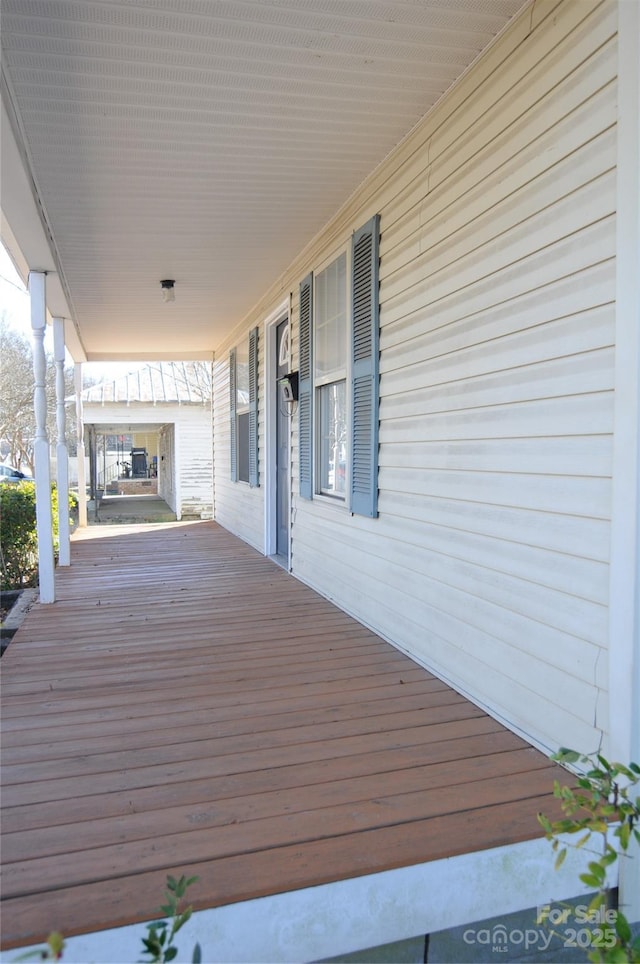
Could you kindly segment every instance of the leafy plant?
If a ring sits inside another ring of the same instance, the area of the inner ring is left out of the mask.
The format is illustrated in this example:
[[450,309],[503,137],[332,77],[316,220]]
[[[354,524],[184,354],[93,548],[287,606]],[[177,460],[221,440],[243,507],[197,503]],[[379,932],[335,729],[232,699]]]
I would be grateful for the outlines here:
[[[172,876],[168,874],[165,896],[166,903],[159,908],[163,915],[163,919],[147,925],[148,936],[142,938],[144,949],[143,954],[147,956],[146,961],[142,964],[164,964],[173,960],[177,957],[178,950],[173,944],[174,937],[186,922],[190,919],[192,912],[191,905],[181,910],[181,903],[189,887],[199,879],[195,877],[186,878],[183,874],[178,881]],[[201,958],[201,950],[199,944],[195,944],[192,958],[192,964],[200,964]]]
[[52,932],[47,939],[47,944],[43,948],[28,952],[13,959],[17,963],[18,962],[34,960],[43,961],[57,961],[62,959],[65,944],[63,936],[58,932]]
[[33,585],[37,582],[37,553],[35,487],[33,482],[21,482],[16,485],[0,485],[0,543],[2,547],[2,589],[17,589]]
[[[35,483],[31,481],[25,481],[15,484],[0,485],[0,544],[2,548],[2,569],[1,586],[3,590],[24,588],[37,585],[37,548]],[[58,543],[58,491],[55,482],[51,488],[52,515],[54,546],[57,553]],[[68,499],[69,511],[77,510],[77,495],[69,493]]]
[[[633,939],[630,926],[622,911],[610,909],[611,897],[607,879],[607,869],[621,857],[625,857],[633,839],[640,845],[640,796],[631,797],[630,792],[640,781],[640,765],[631,762],[628,766],[610,762],[599,753],[593,758],[563,747],[553,758],[560,763],[568,766],[578,764],[589,767],[578,775],[575,787],[561,786],[559,781],[554,781],[554,795],[560,802],[564,818],[551,822],[543,813],[537,816],[547,839],[552,841],[556,870],[562,865],[567,853],[567,845],[580,849],[590,843],[594,834],[602,835],[601,845],[596,858],[589,862],[587,872],[580,874],[580,881],[596,891],[588,909],[599,915],[599,920],[605,921],[603,944],[588,955],[591,962],[640,962],[640,937]],[[581,835],[574,845],[559,838],[576,834]]]
[[[173,943],[174,937],[192,915],[192,907],[181,908],[181,903],[189,887],[199,879],[195,876],[187,878],[183,875],[177,880],[169,874],[166,881],[165,902],[160,908],[164,918],[147,925],[147,936],[142,938],[144,949],[143,953],[147,959],[140,964],[166,964],[176,958],[178,950]],[[49,961],[62,959],[65,943],[62,934],[58,932],[52,932],[48,937],[46,946],[28,952],[13,959],[14,963],[36,960]],[[192,964],[201,964],[201,952],[200,945],[196,943],[192,955]]]

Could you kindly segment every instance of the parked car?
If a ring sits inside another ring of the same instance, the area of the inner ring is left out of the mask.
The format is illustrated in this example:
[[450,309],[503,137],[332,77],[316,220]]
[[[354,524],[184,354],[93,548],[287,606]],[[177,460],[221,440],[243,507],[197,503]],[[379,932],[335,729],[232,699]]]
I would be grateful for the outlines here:
[[14,467],[7,465],[0,465],[0,483],[17,483],[23,481],[33,481],[33,477],[27,475]]

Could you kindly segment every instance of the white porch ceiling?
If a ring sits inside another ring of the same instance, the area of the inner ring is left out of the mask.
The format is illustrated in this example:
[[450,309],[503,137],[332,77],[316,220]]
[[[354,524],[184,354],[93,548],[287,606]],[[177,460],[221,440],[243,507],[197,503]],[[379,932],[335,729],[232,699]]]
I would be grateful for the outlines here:
[[[57,313],[63,292],[78,335],[75,353],[91,360],[198,358],[212,353],[333,214],[524,5],[524,0],[2,0],[3,100],[51,236],[51,264],[43,264],[42,243],[23,199],[26,180],[8,146],[3,148],[2,187],[3,233],[20,263],[22,256],[31,268],[49,268]],[[176,303],[161,302],[160,279],[175,278]]]

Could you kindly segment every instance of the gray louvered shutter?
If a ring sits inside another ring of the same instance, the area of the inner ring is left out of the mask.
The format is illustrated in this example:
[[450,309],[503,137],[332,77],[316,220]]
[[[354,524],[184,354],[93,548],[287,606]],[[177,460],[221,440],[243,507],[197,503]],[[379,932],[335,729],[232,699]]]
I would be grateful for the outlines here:
[[237,434],[236,406],[237,404],[237,379],[236,356],[236,350],[235,348],[230,351],[230,370],[229,381],[230,403],[230,476],[232,482],[238,482]]
[[351,387],[352,419],[350,508],[353,513],[377,518],[378,479],[379,398],[379,306],[378,302],[379,276],[379,215],[376,215],[352,236],[352,320]]
[[312,335],[313,315],[313,277],[311,273],[300,283],[299,358],[299,395],[298,406],[299,428],[299,492],[301,497],[311,500],[313,493],[313,457],[312,406],[313,380],[313,339]]
[[249,482],[252,487],[259,485],[258,446],[258,340],[259,334],[257,327],[250,331],[249,342]]

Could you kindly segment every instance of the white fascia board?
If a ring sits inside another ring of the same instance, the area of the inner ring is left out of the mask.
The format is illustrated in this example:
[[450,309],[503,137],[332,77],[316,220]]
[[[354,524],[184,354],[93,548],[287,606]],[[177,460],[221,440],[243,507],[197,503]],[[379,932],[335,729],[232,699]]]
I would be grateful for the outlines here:
[[[2,209],[2,239],[24,283],[27,283],[29,271],[40,271],[48,274],[56,271],[56,266],[34,195],[34,189],[18,143],[3,96],[0,121],[1,127]],[[56,316],[67,316],[68,308],[65,301],[64,310],[55,311]]]
[[[571,848],[562,867],[554,872],[551,845],[543,837],[523,843],[491,849],[223,906],[195,913],[180,932],[178,961],[189,960],[196,941],[201,945],[203,961],[250,964],[314,961],[493,918],[498,920],[505,915],[530,908],[542,908],[552,902],[579,897],[586,892],[578,877],[585,869],[589,855]],[[104,963],[107,948],[109,964],[127,964],[141,954],[141,937],[146,933],[144,923],[67,939],[64,955],[65,964]],[[8,962],[17,955],[15,950],[0,956],[0,962]],[[545,929],[533,913],[531,928]]]
[[46,276],[46,305],[49,323],[53,317],[65,318],[65,344],[74,362],[86,361],[85,351],[73,321],[62,281],[36,198],[36,190],[28,170],[24,152],[19,145],[10,115],[11,108],[8,90],[3,82],[0,121],[0,168],[2,175],[0,234],[3,244],[10,256],[25,286],[31,271],[45,272]]

